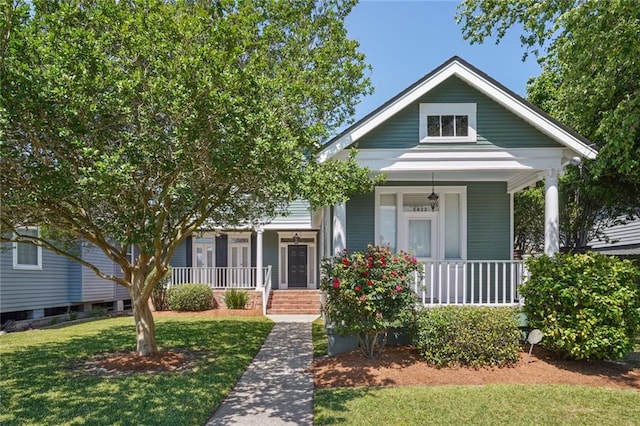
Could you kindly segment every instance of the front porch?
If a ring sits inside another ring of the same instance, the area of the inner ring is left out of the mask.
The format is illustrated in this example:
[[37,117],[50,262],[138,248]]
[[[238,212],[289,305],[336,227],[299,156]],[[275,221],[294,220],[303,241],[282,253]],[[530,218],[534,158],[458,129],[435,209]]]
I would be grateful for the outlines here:
[[171,272],[171,286],[189,283],[200,283],[205,284],[216,290],[224,290],[229,288],[252,289],[258,290],[262,288],[271,286],[271,265],[262,268],[252,267],[172,267]]
[[[520,260],[443,260],[441,261],[425,261],[421,280],[416,276],[413,287],[419,299],[425,306],[446,305],[514,306],[522,303],[517,290],[523,282],[525,274],[525,263]],[[237,288],[262,292],[265,314],[271,294],[271,265],[259,269],[254,267],[172,267],[171,286],[189,283],[203,283],[215,290],[225,290],[229,288]]]
[[515,306],[522,303],[518,292],[519,286],[523,283],[525,274],[525,266],[522,260],[444,260],[442,261],[430,261],[424,262],[423,276],[420,280],[416,275],[414,290],[424,306],[447,305]]
[[271,292],[271,265],[263,267],[172,267],[171,272],[171,280],[168,287],[190,283],[206,284],[218,293],[227,289],[234,288],[248,290],[254,290],[260,293],[263,315],[267,315],[267,308]]

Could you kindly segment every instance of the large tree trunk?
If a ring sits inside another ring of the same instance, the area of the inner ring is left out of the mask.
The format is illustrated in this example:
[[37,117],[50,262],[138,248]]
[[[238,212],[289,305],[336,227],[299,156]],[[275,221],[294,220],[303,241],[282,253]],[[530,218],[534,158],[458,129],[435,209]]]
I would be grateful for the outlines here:
[[145,281],[143,277],[135,276],[132,283],[131,292],[134,318],[136,329],[136,350],[139,355],[144,356],[150,355],[158,352],[155,335],[155,325],[153,316],[149,302],[149,296],[144,297],[144,285]]
[[144,356],[150,355],[158,352],[155,335],[155,325],[153,315],[147,299],[140,298],[133,301],[133,310],[136,329],[136,341],[137,345],[136,350],[139,355]]

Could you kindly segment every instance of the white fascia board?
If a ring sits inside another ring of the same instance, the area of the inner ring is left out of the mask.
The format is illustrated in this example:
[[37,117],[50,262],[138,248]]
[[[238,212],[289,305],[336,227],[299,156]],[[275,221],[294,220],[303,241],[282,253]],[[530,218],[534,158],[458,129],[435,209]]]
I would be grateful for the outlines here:
[[423,95],[437,86],[454,74],[453,68],[460,66],[455,61],[413,89],[402,97],[362,123],[350,132],[345,135],[320,152],[318,162],[324,162],[357,141],[362,137],[403,109],[419,99]]
[[277,223],[271,223],[264,225],[264,230],[286,230],[295,229],[310,230],[314,229],[309,221],[305,223],[297,222],[279,222]]
[[380,162],[364,163],[364,166],[371,168],[375,167],[382,172],[401,171],[416,171],[420,170],[425,171],[441,172],[454,171],[496,171],[505,170],[509,171],[516,170],[531,170],[554,169],[560,168],[560,162],[536,161],[529,161],[525,162],[515,161],[461,161],[457,162],[427,161],[418,161],[414,162],[398,162],[388,163]]
[[451,151],[441,150],[414,150],[410,151],[390,150],[364,150],[359,152],[357,159],[358,164],[374,171],[390,172],[395,171],[489,171],[512,170],[542,170],[552,168],[562,168],[563,149],[518,148],[510,150],[499,150],[493,149],[479,150],[475,149]]
[[450,77],[454,75],[471,85],[533,126],[553,139],[572,150],[579,156],[593,160],[598,152],[584,144],[581,140],[515,98],[495,85],[465,67],[458,62],[454,61],[407,93],[402,97],[362,123],[321,151],[318,157],[318,162],[323,162],[333,157],[350,145],[356,142],[363,136],[443,82]]
[[515,98],[481,77],[462,66],[458,66],[455,75],[461,79],[485,94],[536,128],[550,137],[571,149],[580,156],[590,159],[595,159],[598,152],[586,145],[579,139],[542,115],[519,101]]
[[433,160],[462,159],[486,160],[495,159],[526,159],[547,158],[562,159],[565,155],[565,151],[561,148],[520,148],[502,149],[494,147],[489,147],[483,148],[479,147],[455,148],[447,147],[449,148],[423,149],[418,148],[406,150],[396,149],[364,149],[359,151],[357,157],[357,161],[364,160],[391,159],[408,160],[416,160],[435,159]]

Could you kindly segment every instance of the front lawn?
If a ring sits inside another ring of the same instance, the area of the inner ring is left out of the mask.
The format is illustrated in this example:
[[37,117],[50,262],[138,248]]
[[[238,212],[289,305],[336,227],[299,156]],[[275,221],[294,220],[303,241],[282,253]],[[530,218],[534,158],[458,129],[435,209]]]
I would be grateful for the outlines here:
[[193,370],[179,373],[162,373],[109,377],[102,377],[74,372],[74,367],[79,361],[100,353],[135,349],[135,330],[132,317],[102,320],[55,329],[8,334],[0,337],[0,382],[1,396],[0,425],[35,424],[150,425],[190,425],[203,424],[233,387],[260,348],[273,325],[271,321],[261,318],[218,318],[214,320],[193,317],[165,318],[156,320],[157,339],[161,348],[184,349],[199,351],[204,354]]
[[312,322],[312,328],[313,352],[314,358],[327,355],[328,351],[328,340],[324,323],[324,319],[320,317]]
[[[601,426],[605,424],[640,425],[640,390],[629,390],[577,385],[488,384],[482,385],[412,386],[392,387],[350,387],[316,388],[314,394],[314,425],[458,425],[539,425],[573,424]],[[314,352],[317,356],[326,355],[327,337],[321,322],[314,322]],[[396,368],[393,382],[397,382],[398,375],[409,366],[394,361]],[[354,374],[367,376],[367,365],[376,363],[362,359],[363,368]],[[336,364],[331,370],[334,376],[345,379],[346,375]],[[509,372],[515,369],[507,367],[502,371]],[[470,369],[469,376],[473,375],[474,370]],[[390,367],[383,362],[381,366]]]
[[314,425],[369,425],[373,424],[388,425],[557,425],[561,424],[600,425],[637,425],[640,420],[640,391],[581,386],[555,385],[514,385],[497,384],[481,386],[417,386],[393,388],[336,388],[316,389]]

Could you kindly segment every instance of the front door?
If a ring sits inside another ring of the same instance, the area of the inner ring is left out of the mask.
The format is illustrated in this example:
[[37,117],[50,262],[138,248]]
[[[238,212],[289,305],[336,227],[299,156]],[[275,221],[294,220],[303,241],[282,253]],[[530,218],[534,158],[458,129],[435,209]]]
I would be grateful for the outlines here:
[[251,248],[250,243],[251,239],[249,234],[242,234],[240,235],[230,235],[229,238],[228,248],[229,264],[229,282],[232,286],[241,287],[245,286],[247,287],[251,286]]
[[307,288],[307,245],[288,245],[288,288]]
[[437,241],[437,216],[433,213],[410,213],[405,215],[405,231],[406,250],[410,252],[417,258],[424,261],[429,260],[433,260],[438,258]]

